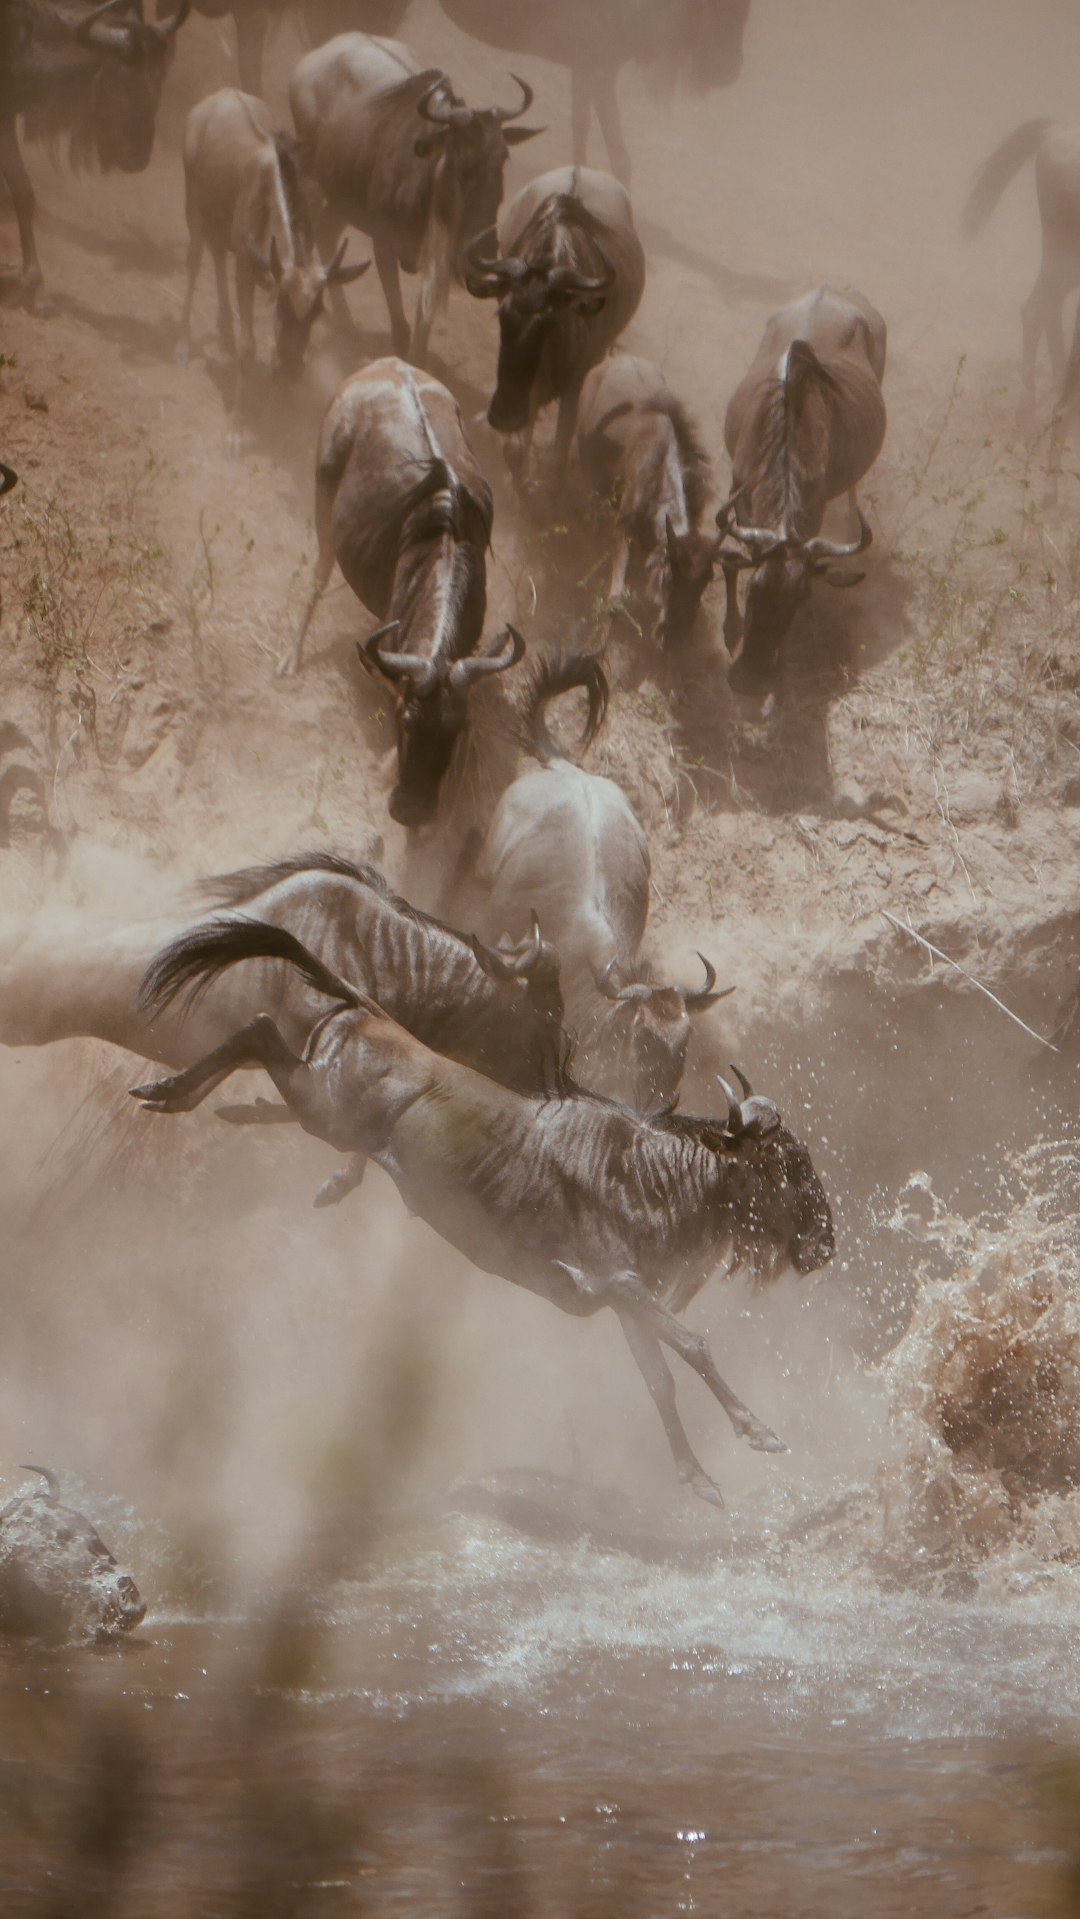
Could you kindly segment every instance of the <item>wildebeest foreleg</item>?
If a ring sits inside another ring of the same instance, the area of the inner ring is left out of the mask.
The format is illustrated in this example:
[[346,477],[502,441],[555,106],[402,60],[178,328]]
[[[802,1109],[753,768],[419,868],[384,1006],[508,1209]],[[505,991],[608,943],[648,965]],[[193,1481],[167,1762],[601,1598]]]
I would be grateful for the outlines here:
[[234,1071],[247,1066],[262,1066],[283,1098],[287,1100],[292,1079],[297,1070],[306,1070],[306,1063],[289,1048],[269,1015],[260,1013],[252,1021],[190,1068],[156,1082],[147,1082],[130,1090],[148,1110],[172,1114],[193,1110]]
[[324,1182],[317,1191],[314,1202],[315,1207],[320,1208],[339,1203],[360,1186],[363,1180],[368,1160],[364,1153],[354,1153],[349,1160]]
[[615,70],[610,68],[595,70],[591,76],[591,91],[599,125],[609,154],[612,172],[625,187],[629,187],[631,175],[631,159],[623,131],[617,99]]
[[631,1313],[621,1312],[619,1318],[631,1352],[659,1413],[681,1480],[702,1498],[717,1506],[723,1506],[721,1491],[703,1469],[692,1450],[677,1409],[674,1382],[655,1335],[645,1329]]
[[1045,332],[1055,386],[1059,385],[1064,374],[1065,354],[1063,323],[1063,308],[1065,299],[1075,283],[1075,272],[1068,268],[1063,272],[1045,257],[1030,296],[1022,309],[1022,366],[1024,383],[1029,401],[1034,402],[1036,363],[1039,341]]
[[706,1339],[692,1331],[653,1299],[640,1279],[635,1274],[621,1273],[609,1283],[609,1302],[619,1311],[623,1305],[645,1330],[677,1352],[697,1373],[725,1410],[736,1433],[747,1440],[753,1450],[772,1452],[787,1451],[785,1444],[737,1398],[718,1372]]
[[410,343],[410,330],[405,312],[401,293],[397,255],[393,243],[383,236],[374,239],[374,259],[386,300],[390,320],[391,336],[394,353],[401,357],[408,357]]
[[223,351],[230,358],[235,357],[236,345],[227,275],[227,257],[225,253],[215,251],[213,255],[218,307],[218,338]]
[[12,117],[0,124],[0,174],[7,183],[15,209],[20,238],[23,278],[27,294],[32,297],[41,283],[41,273],[36,249],[33,226],[35,198],[31,182],[23,161]]

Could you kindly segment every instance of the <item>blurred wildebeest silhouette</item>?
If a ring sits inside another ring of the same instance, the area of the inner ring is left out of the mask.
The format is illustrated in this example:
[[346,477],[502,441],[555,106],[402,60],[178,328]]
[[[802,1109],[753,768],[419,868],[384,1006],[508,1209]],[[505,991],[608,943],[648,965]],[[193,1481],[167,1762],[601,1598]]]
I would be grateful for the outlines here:
[[52,1641],[101,1641],[133,1630],[145,1616],[146,1608],[133,1579],[119,1568],[115,1559],[85,1515],[60,1500],[57,1476],[45,1467],[27,1465],[23,1470],[42,1474],[46,1488],[14,1496],[0,1512],[0,1632]]

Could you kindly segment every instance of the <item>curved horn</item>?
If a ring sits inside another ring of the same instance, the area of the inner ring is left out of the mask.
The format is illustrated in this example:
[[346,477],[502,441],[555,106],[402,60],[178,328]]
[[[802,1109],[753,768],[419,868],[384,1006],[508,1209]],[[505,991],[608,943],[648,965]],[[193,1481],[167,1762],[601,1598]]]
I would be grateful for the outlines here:
[[589,276],[570,266],[558,267],[547,277],[547,286],[550,291],[557,292],[561,291],[594,294],[608,291],[616,279],[616,267],[598,240],[593,243],[601,259],[603,271],[601,278]]
[[[104,4],[100,5],[78,22],[73,29],[75,38],[80,44],[88,46],[93,44],[90,36],[95,25],[105,17],[124,9],[128,0],[104,0]],[[125,32],[125,38],[130,38],[132,29],[128,28]]]
[[[525,640],[517,628],[508,622],[501,633],[478,656],[465,658],[454,663],[449,672],[449,683],[457,689],[468,688],[476,679],[486,675],[503,672],[519,663],[526,650]],[[510,653],[506,654],[505,649],[508,638],[510,642]]]
[[543,943],[539,920],[534,909],[530,913],[531,923],[531,931],[527,947],[518,960],[516,970],[522,974],[527,974],[534,969],[542,957]]
[[[446,73],[440,73],[421,95],[416,104],[416,114],[427,122],[440,126],[463,125],[473,118],[473,110],[456,103],[452,85]],[[445,88],[447,97],[435,104],[434,96]]]
[[740,485],[717,510],[715,517],[715,522],[722,531],[726,531],[738,500],[745,491],[745,485]]
[[18,476],[14,470],[0,462],[0,495],[9,491],[17,484]]
[[22,1463],[19,1469],[40,1474],[46,1481],[46,1497],[54,1503],[58,1498],[60,1489],[57,1477],[51,1470],[40,1465],[29,1463]]
[[754,564],[759,564],[789,543],[786,533],[775,529],[744,526],[732,518],[726,529],[728,534],[740,541],[754,552]]
[[693,1013],[706,1010],[721,999],[730,995],[735,989],[733,985],[719,992],[714,991],[717,976],[715,970],[707,958],[699,952],[698,956],[701,960],[705,970],[705,985],[695,992],[685,988],[681,989],[685,1007],[688,1013]]
[[729,1111],[725,1122],[726,1130],[734,1137],[739,1137],[745,1130],[744,1119],[740,1103],[733,1089],[721,1075],[716,1075],[718,1083],[728,1099]]
[[859,512],[860,534],[855,541],[847,543],[834,542],[820,538],[811,539],[802,544],[801,550],[813,565],[828,561],[853,557],[863,552],[871,545],[873,537],[871,529],[860,508]]
[[520,117],[527,113],[533,102],[535,96],[532,88],[521,78],[513,72],[510,76],[518,86],[523,96],[521,104],[517,110],[498,108],[492,109],[495,119],[501,124]]
[[497,238],[497,227],[491,226],[473,238],[464,249],[462,255],[462,276],[467,290],[476,298],[499,296],[507,287],[525,277],[529,270],[525,262],[512,256],[506,258],[481,256],[480,249],[493,237]]
[[399,621],[393,621],[370,635],[366,641],[357,643],[358,649],[364,659],[376,667],[390,680],[406,678],[412,681],[419,693],[429,690],[437,677],[437,670],[431,661],[407,654],[385,653],[381,650],[381,642],[390,633],[398,629]]
[[752,1086],[747,1077],[736,1064],[732,1062],[731,1069],[741,1085],[744,1100],[754,1097]]

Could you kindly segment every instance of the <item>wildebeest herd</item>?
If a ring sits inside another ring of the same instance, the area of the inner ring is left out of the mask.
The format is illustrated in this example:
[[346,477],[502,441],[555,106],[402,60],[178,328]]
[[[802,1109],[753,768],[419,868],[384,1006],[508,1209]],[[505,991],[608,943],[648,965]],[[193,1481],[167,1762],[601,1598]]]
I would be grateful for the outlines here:
[[[491,675],[513,674],[524,764],[477,842],[455,849],[477,906],[468,927],[451,926],[397,897],[372,865],[324,852],[306,853],[210,882],[211,916],[97,933],[61,964],[32,923],[8,933],[0,1037],[15,1046],[89,1033],[171,1068],[133,1093],[153,1113],[190,1111],[241,1067],[261,1067],[279,1097],[220,1109],[234,1123],[296,1122],[347,1158],[320,1188],[317,1204],[342,1200],[374,1159],[413,1212],[475,1264],[580,1315],[612,1307],[661,1417],[681,1479],[710,1501],[721,1497],[687,1441],[662,1344],[693,1367],[755,1449],[781,1446],[721,1379],[706,1343],[677,1317],[717,1270],[813,1273],[834,1254],[831,1209],[806,1147],[737,1067],[714,1116],[676,1111],[693,1022],[723,996],[707,957],[699,985],[658,981],[643,956],[651,872],[646,835],[620,786],[577,765],[548,729],[548,704],[576,689],[587,699],[586,747],[605,723],[609,660],[587,643],[546,655],[512,624],[484,639],[494,491],[452,389],[425,370],[432,328],[454,284],[497,310],[487,422],[504,443],[509,505],[528,535],[540,499],[556,514],[570,471],[614,508],[607,607],[613,616],[636,583],[647,644],[672,652],[690,639],[705,592],[722,575],[731,690],[762,700],[775,687],[789,631],[815,580],[849,588],[864,576],[844,566],[872,543],[856,492],[885,441],[885,320],[856,288],[820,287],[774,313],[726,412],[731,483],[714,499],[712,464],[690,408],[654,362],[619,348],[645,288],[647,264],[626,184],[630,162],[615,105],[615,29],[621,56],[657,57],[656,20],[714,86],[737,77],[749,0],[659,9],[642,0],[506,8],[495,0],[441,0],[456,24],[518,55],[541,51],[573,70],[574,161],[541,173],[502,204],[509,151],[532,138],[533,85],[510,74],[504,102],[476,107],[419,47],[353,30],[318,39],[290,78],[291,132],[280,130],[257,93],[260,36],[235,0],[245,92],[226,86],[192,108],[183,145],[189,249],[177,358],[189,355],[192,297],[204,248],[215,265],[220,343],[237,365],[236,404],[255,353],[255,289],[273,295],[274,374],[294,381],[322,306],[350,325],[344,290],[369,264],[343,261],[350,228],[370,238],[394,351],[355,370],[327,407],[315,454],[316,575],[300,627],[283,642],[279,674],[304,672],[307,633],[336,564],[378,627],[357,642],[363,666],[393,689],[398,763],[388,811],[410,833],[440,821],[444,777],[470,723],[470,690]],[[136,170],[147,165],[167,63],[190,0],[151,26],[137,0],[113,0],[84,14],[40,0],[0,0],[0,168],[16,203],[27,298],[41,286],[30,186],[16,136],[68,134],[72,163]],[[1047,260],[1025,315],[1025,368],[1045,330],[1067,410],[1080,379],[1080,344],[1066,367],[1058,306],[1080,269],[1080,170],[1074,142],[1037,122],[1018,131],[986,165],[967,214],[978,225],[1022,160],[1037,155]],[[590,102],[596,106],[617,177],[582,164]],[[826,508],[846,501],[847,537],[824,535]],[[420,281],[412,324],[401,300],[400,273]],[[537,421],[555,409],[553,447],[534,446]],[[393,27],[407,6],[384,5],[367,23]],[[348,26],[309,0],[308,22]],[[238,337],[226,275],[234,259]]]

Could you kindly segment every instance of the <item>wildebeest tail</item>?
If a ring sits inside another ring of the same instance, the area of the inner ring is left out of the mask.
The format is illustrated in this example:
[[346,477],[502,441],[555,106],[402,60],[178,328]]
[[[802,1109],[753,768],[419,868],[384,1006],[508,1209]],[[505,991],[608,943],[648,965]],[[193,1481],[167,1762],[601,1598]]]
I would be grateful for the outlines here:
[[961,218],[961,231],[966,238],[973,238],[989,218],[1009,183],[1022,166],[1036,155],[1052,122],[1044,117],[1023,123],[1001,142],[977,173]]
[[198,887],[198,893],[220,905],[240,906],[285,880],[307,873],[322,873],[352,880],[377,892],[380,896],[389,897],[390,889],[378,868],[364,861],[352,860],[329,851],[316,850],[301,853],[284,859],[210,877]]
[[295,968],[314,990],[350,1006],[369,1006],[367,997],[335,974],[288,931],[256,920],[240,916],[204,922],[174,940],[153,959],[137,989],[137,1005],[153,1019],[184,995],[188,1011],[221,971],[246,959],[279,959]]
[[522,738],[527,750],[544,765],[566,756],[546,727],[546,708],[551,700],[576,688],[585,689],[588,700],[587,716],[580,745],[582,752],[592,743],[606,715],[609,697],[609,684],[599,654],[576,649],[564,653],[558,651],[535,658],[527,670],[524,697],[520,708]]

